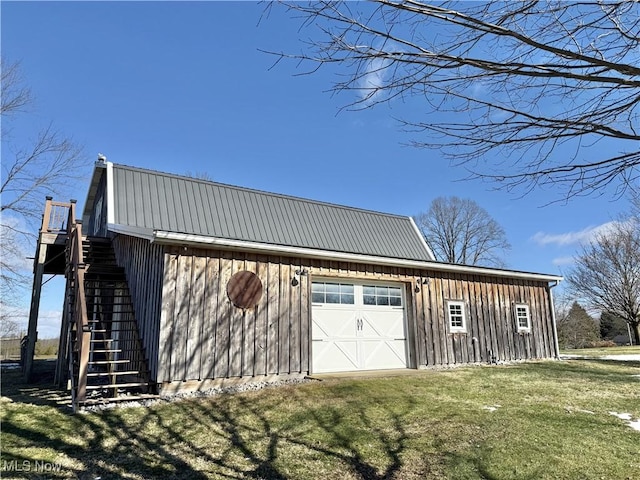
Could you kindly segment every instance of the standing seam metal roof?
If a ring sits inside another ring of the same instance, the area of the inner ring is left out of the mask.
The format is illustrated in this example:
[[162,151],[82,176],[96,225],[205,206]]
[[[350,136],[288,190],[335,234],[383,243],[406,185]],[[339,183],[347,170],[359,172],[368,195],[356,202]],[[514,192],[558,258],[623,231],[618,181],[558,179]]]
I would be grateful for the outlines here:
[[410,218],[255,190],[114,164],[113,168],[114,196],[114,222],[118,225],[142,229],[181,233],[252,242],[403,259],[428,261],[432,259]]

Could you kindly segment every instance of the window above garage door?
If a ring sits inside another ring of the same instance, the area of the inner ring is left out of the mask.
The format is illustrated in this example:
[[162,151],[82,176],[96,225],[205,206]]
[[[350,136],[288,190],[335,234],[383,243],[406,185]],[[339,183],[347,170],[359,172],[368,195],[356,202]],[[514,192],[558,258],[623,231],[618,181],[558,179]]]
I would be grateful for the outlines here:
[[363,283],[345,283],[333,281],[312,281],[312,304],[319,304],[377,306],[388,307],[403,307],[403,295],[401,286],[380,285]]
[[354,284],[347,284],[331,282],[318,282],[314,281],[312,284],[312,303],[342,304],[353,305],[354,303]]

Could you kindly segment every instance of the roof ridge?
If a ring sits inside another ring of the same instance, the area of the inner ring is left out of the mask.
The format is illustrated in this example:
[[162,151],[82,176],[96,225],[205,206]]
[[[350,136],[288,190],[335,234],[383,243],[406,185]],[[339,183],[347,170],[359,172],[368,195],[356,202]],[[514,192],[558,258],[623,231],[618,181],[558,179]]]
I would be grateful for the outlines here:
[[302,197],[277,193],[258,189],[229,184],[210,180],[206,180],[173,173],[121,164],[112,163],[113,167],[118,168],[122,168],[167,177],[180,179],[205,184],[210,184],[242,191],[249,192],[303,202],[316,205],[321,205],[366,213],[395,218],[406,219],[412,218],[410,216],[391,213],[339,204]]

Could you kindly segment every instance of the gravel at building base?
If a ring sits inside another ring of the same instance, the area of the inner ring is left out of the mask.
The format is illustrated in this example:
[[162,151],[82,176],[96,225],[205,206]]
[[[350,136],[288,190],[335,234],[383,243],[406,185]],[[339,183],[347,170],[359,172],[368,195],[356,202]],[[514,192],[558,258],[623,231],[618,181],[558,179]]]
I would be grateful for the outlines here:
[[297,379],[290,379],[278,381],[262,382],[248,382],[243,384],[220,388],[218,387],[200,391],[184,392],[168,395],[163,395],[158,398],[136,400],[132,394],[132,401],[122,400],[115,402],[109,402],[106,398],[104,404],[99,404],[89,405],[82,408],[81,412],[99,412],[105,410],[117,408],[145,407],[192,398],[202,398],[214,396],[222,394],[230,394],[251,391],[256,391],[268,388],[272,388],[285,385],[300,384],[315,381],[310,378],[301,378]]

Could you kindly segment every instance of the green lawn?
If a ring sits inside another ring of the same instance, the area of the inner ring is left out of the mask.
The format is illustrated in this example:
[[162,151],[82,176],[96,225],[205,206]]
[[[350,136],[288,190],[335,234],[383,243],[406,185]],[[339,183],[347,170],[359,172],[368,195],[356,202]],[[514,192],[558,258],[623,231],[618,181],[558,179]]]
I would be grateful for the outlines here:
[[[517,363],[510,366],[470,367],[439,371],[421,371],[409,376],[327,380],[244,393],[158,404],[148,408],[130,408],[71,415],[54,392],[18,384],[15,373],[3,374],[1,478],[146,478],[385,479],[640,479],[640,433],[609,412],[630,413],[635,421],[640,419],[640,363],[592,361]],[[10,472],[17,465],[33,471]]]
[[640,355],[640,346],[622,346],[618,347],[589,348],[579,349],[569,349],[560,351],[562,354],[575,355],[594,357],[598,357],[612,355],[631,355],[633,354]]

